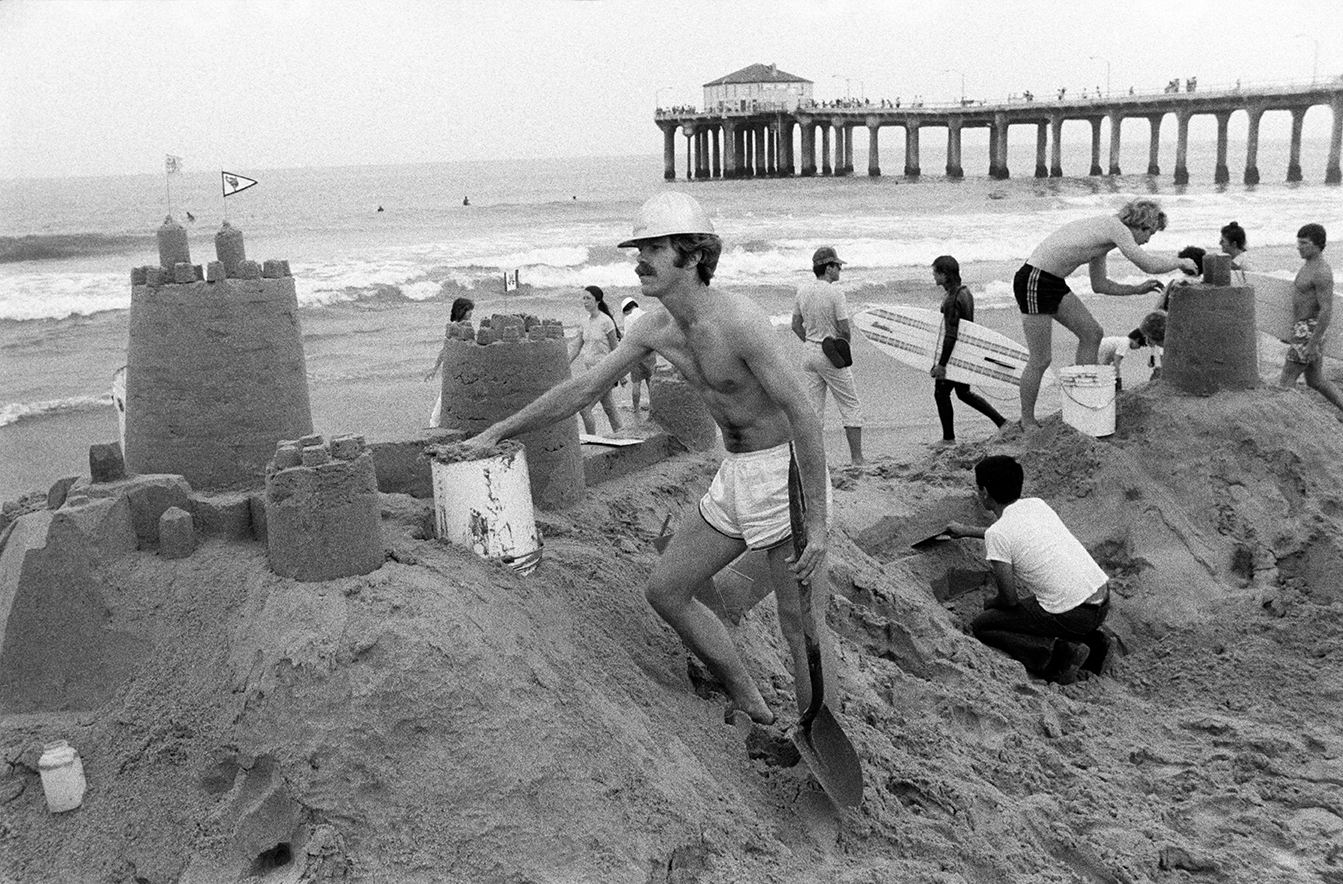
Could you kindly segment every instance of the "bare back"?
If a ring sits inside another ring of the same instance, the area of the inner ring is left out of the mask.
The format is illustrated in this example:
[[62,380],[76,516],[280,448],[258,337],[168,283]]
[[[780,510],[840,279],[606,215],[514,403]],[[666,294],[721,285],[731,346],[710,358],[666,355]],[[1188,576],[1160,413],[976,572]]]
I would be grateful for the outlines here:
[[1307,261],[1298,272],[1294,281],[1293,304],[1294,320],[1299,321],[1317,318],[1326,305],[1332,306],[1333,290],[1333,276],[1331,266],[1320,256]]
[[1146,257],[1134,239],[1132,232],[1114,216],[1096,216],[1071,222],[1060,228],[1043,241],[1031,254],[1026,263],[1064,279],[1079,267],[1105,255],[1117,247],[1131,260],[1140,267],[1147,268],[1134,254]]
[[785,357],[778,336],[765,313],[750,299],[721,289],[705,289],[696,296],[688,318],[677,319],[665,311],[650,314],[621,342],[621,349],[652,350],[671,362],[695,388],[721,429],[725,447],[733,453],[766,449],[790,440],[793,433],[782,403],[783,387],[790,381],[797,384],[791,364]]

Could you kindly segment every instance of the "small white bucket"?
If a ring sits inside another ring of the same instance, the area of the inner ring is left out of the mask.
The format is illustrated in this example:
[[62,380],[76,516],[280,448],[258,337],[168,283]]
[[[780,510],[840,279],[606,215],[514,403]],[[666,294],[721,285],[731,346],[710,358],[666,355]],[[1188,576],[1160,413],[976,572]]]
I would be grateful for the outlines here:
[[1062,406],[1062,416],[1064,421],[1081,432],[1096,437],[1108,436],[1115,432],[1116,396],[1114,367],[1107,365],[1076,365],[1063,368],[1058,371],[1060,387],[1063,395]]
[[39,773],[45,796],[50,812],[55,813],[70,811],[80,806],[86,789],[86,784],[81,757],[65,740],[46,743],[39,761]]
[[525,449],[518,443],[506,442],[499,445],[495,455],[481,459],[446,462],[441,455],[432,461],[436,531],[438,538],[470,548],[479,556],[500,561],[522,574],[530,573],[541,561],[541,540],[536,526]]

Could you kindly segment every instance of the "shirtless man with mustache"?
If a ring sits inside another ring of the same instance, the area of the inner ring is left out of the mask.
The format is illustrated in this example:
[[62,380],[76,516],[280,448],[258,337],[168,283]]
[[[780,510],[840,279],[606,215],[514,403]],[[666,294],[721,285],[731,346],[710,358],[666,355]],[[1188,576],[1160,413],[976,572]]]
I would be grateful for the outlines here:
[[[651,312],[632,328],[615,349],[588,372],[557,385],[521,411],[493,425],[466,444],[485,450],[505,439],[570,417],[599,397],[650,353],[657,353],[677,367],[705,403],[720,428],[728,455],[699,506],[698,516],[683,525],[655,567],[645,592],[649,603],[724,685],[734,706],[764,725],[775,717],[733,645],[724,623],[694,595],[698,588],[747,549],[766,550],[783,634],[790,648],[798,709],[807,709],[811,696],[797,580],[813,584],[816,631],[826,649],[823,613],[829,600],[825,566],[829,492],[821,425],[801,379],[764,312],[747,297],[710,287],[722,246],[706,213],[691,196],[667,191],[646,202],[637,216],[632,237],[618,247],[638,249],[637,272],[644,297],[659,301],[665,310]],[[791,560],[788,482],[790,452],[797,458],[806,506],[807,545],[796,561]]]

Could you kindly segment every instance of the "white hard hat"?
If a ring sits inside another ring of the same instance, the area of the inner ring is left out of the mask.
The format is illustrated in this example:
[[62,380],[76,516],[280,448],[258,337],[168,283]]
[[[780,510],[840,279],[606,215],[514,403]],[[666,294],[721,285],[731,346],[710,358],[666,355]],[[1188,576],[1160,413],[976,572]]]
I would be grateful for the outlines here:
[[678,234],[713,234],[714,230],[708,215],[696,200],[687,194],[675,191],[666,191],[656,195],[644,203],[635,219],[631,238],[618,244],[618,248],[636,247],[640,241]]

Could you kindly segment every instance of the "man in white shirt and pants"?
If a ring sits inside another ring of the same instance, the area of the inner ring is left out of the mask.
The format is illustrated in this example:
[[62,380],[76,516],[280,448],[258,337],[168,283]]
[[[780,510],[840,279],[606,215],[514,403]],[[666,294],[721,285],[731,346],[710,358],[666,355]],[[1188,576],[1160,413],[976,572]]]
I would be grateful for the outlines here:
[[864,464],[861,441],[862,413],[851,368],[835,366],[821,347],[825,338],[837,338],[849,343],[851,332],[847,303],[843,290],[837,284],[843,263],[832,247],[826,246],[817,249],[813,257],[813,270],[815,277],[798,287],[791,324],[794,332],[804,344],[805,350],[802,363],[803,375],[818,416],[824,419],[826,390],[831,392],[839,409],[851,455],[853,465]]
[[1032,674],[1060,684],[1072,684],[1083,667],[1098,674],[1108,650],[1108,638],[1099,630],[1109,612],[1109,578],[1051,508],[1040,498],[1020,498],[1024,475],[1019,463],[1008,455],[986,457],[974,466],[980,502],[995,515],[997,521],[986,529],[953,522],[946,528],[951,537],[983,537],[998,593],[984,603],[985,610],[970,625],[976,638],[1021,662]]

